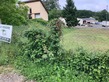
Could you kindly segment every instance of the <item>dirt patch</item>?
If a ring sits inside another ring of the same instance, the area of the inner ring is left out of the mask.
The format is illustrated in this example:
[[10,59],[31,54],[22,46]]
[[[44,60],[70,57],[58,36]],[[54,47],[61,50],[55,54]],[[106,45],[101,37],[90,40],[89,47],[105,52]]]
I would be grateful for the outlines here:
[[9,73],[7,74],[1,74],[0,77],[0,82],[24,82],[25,81],[23,76],[21,76],[16,73]]
[[10,72],[12,73],[0,74],[0,82],[35,82],[37,81],[29,80],[31,81],[27,80],[26,79],[24,76],[20,75],[17,73],[16,73]]
[[0,82],[35,82],[37,81],[29,80],[31,81],[27,80],[26,79],[26,78],[20,74],[16,72],[13,68],[9,66],[5,66],[4,68],[4,66],[0,66]]

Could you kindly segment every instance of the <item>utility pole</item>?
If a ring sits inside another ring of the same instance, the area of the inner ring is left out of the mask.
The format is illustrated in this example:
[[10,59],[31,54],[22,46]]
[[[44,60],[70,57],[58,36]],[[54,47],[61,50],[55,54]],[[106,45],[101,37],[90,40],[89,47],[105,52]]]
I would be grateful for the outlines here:
[[106,7],[107,14],[106,12],[106,25],[107,27],[108,15],[108,4]]

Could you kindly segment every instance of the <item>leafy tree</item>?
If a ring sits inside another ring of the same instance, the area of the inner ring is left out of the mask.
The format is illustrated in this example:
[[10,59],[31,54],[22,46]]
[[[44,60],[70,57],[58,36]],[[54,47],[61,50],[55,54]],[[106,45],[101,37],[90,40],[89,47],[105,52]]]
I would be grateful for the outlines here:
[[19,6],[16,5],[17,1],[15,0],[0,0],[0,19],[3,21],[1,22],[5,24],[16,25],[20,25],[26,23],[27,15],[27,7],[19,5]]
[[88,10],[77,10],[77,17],[80,18],[86,18],[93,17],[95,14],[95,12]]
[[76,26],[78,22],[77,19],[76,12],[77,10],[74,4],[73,0],[66,0],[67,3],[65,7],[64,8],[62,14],[63,12],[63,17],[66,18],[67,24],[69,26]]
[[58,4],[59,0],[42,0],[48,10],[51,11],[53,9],[60,9],[59,6],[59,2]]
[[47,8],[49,12],[49,20],[60,17],[61,13],[61,11],[59,5],[59,0],[42,0],[45,5],[46,9]]
[[51,20],[55,18],[59,18],[61,16],[62,12],[61,10],[53,9],[50,11],[49,12],[49,20]]
[[99,12],[96,12],[96,15],[95,15],[98,20],[100,21],[104,21],[109,20],[109,12],[108,14],[107,10],[103,10]]

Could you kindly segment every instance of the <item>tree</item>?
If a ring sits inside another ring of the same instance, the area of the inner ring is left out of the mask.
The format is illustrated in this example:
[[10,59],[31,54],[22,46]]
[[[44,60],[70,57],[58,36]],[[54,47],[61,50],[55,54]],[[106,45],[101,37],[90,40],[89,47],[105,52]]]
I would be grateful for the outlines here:
[[20,25],[26,23],[27,15],[27,8],[24,6],[19,6],[21,5],[18,6],[16,5],[17,1],[15,0],[0,0],[0,19],[1,19],[3,24],[17,25]]
[[104,21],[109,20],[109,12],[108,14],[107,10],[103,10],[99,12],[96,12],[96,15],[95,15],[98,20],[100,21]]
[[67,3],[65,7],[64,8],[62,13],[64,18],[66,18],[67,24],[69,26],[76,26],[78,23],[76,13],[77,11],[75,6],[73,0],[66,0]]
[[46,9],[47,8],[49,12],[49,20],[56,18],[59,18],[61,14],[61,11],[59,5],[59,0],[42,0],[45,5]]
[[42,0],[45,5],[46,8],[50,11],[53,9],[60,9],[59,4],[59,0]]
[[59,18],[61,16],[62,12],[61,10],[53,9],[50,11],[49,12],[49,20],[51,20],[55,18]]
[[77,17],[80,18],[86,18],[93,17],[95,14],[95,12],[88,10],[77,10]]

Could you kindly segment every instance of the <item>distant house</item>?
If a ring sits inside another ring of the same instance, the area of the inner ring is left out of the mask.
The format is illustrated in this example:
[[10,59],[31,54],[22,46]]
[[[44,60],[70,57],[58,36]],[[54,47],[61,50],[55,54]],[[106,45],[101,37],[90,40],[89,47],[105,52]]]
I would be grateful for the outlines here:
[[41,18],[47,21],[48,21],[48,12],[43,3],[41,0],[27,0],[29,1],[24,1],[22,2],[26,4],[25,5],[29,7],[28,13],[29,19]]
[[94,24],[98,22],[95,18],[89,17],[91,18],[77,18],[78,22],[79,20],[79,25],[85,25],[90,24]]
[[109,21],[103,21],[101,22],[102,26],[103,27],[109,27]]

